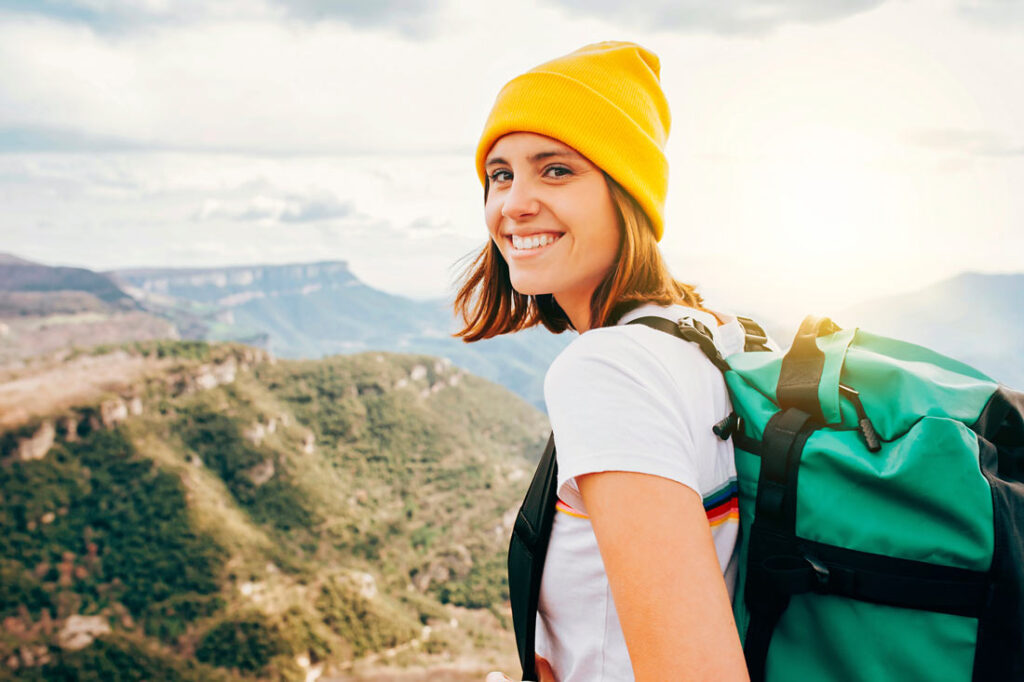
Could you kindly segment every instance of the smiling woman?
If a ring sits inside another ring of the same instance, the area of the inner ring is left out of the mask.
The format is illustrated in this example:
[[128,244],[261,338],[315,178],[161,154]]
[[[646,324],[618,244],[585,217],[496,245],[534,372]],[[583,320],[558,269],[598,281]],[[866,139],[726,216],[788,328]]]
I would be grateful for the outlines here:
[[659,251],[668,172],[663,150],[671,119],[659,79],[659,58],[634,43],[606,42],[585,47],[533,69],[508,83],[498,96],[478,145],[475,164],[483,187],[488,242],[466,271],[454,305],[466,323],[458,335],[470,342],[541,324],[556,333],[572,329],[580,334],[551,365],[545,380],[545,397],[557,452],[557,497],[541,581],[526,591],[536,598],[537,611],[514,609],[524,679],[588,682],[629,680],[746,679],[746,669],[729,602],[736,564],[735,470],[731,442],[716,438],[709,427],[726,416],[730,408],[722,376],[695,347],[645,326],[626,323],[645,316],[695,320],[712,332],[724,355],[743,349],[744,333],[736,317],[706,309],[694,288],[671,277]]

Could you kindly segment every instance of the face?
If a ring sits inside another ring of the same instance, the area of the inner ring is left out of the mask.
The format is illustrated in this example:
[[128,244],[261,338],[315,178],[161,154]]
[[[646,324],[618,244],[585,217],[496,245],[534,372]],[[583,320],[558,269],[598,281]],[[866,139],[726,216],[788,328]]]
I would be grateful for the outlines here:
[[521,294],[552,294],[572,318],[571,308],[585,305],[589,309],[590,296],[615,262],[620,240],[619,217],[604,176],[600,169],[572,148],[552,138],[532,133],[517,132],[503,136],[494,144],[485,160],[490,187],[485,204],[485,217],[490,236],[497,245],[508,266],[512,287]]

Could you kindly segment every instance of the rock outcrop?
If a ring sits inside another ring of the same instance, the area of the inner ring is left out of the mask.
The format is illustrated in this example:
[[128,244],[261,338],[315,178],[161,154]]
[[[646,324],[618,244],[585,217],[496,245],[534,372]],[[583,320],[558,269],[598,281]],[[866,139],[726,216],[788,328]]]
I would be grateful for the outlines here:
[[97,636],[110,633],[111,629],[106,619],[102,616],[91,616],[73,615],[68,618],[58,634],[58,642],[61,647],[67,650],[78,650],[89,646]]
[[242,430],[242,436],[254,445],[258,445],[262,442],[266,435],[266,427],[261,423],[257,422]]
[[258,487],[263,485],[273,477],[276,471],[275,465],[273,459],[267,459],[251,468],[246,473],[247,477],[251,480],[254,485]]
[[238,364],[234,357],[231,357],[220,363],[203,365],[199,368],[194,377],[195,385],[201,390],[207,390],[221,385],[233,383],[236,377],[238,369]]
[[128,407],[125,401],[119,398],[102,401],[100,405],[100,418],[103,428],[109,429],[126,420],[129,414]]
[[56,430],[53,422],[49,420],[44,420],[36,431],[32,436],[21,441],[18,445],[16,453],[18,458],[24,461],[39,459],[43,458],[48,453],[54,442],[56,434]]

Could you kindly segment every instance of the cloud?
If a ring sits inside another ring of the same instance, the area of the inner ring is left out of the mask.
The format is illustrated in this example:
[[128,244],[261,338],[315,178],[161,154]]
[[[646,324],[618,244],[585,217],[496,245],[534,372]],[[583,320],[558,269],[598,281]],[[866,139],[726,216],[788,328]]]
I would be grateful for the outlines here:
[[307,223],[354,217],[358,215],[352,203],[339,201],[333,194],[322,193],[311,196],[273,196],[261,195],[241,200],[207,199],[195,216],[199,220],[224,219],[236,221],[252,221],[266,223]]
[[0,126],[0,153],[65,151],[70,152],[121,151],[143,148],[139,143],[113,136],[95,135],[70,129],[41,126]]
[[1016,0],[967,0],[960,3],[957,9],[959,15],[971,21],[999,28],[1017,28],[1024,24],[1024,4]]
[[176,0],[172,2],[162,2],[158,0],[0,0],[0,10],[18,14],[44,16],[71,24],[84,24],[101,31],[120,32],[135,29],[155,23],[188,23],[210,20],[234,18],[244,19],[271,15],[272,6],[263,0],[231,0],[216,2],[204,2],[200,0]]
[[1014,144],[1006,136],[990,131],[976,131],[960,129],[933,129],[914,132],[908,135],[911,143],[937,151],[957,153],[969,156],[997,158],[1011,158],[1024,156],[1024,144]]
[[764,35],[785,24],[815,24],[836,21],[871,10],[881,5],[886,0],[713,0],[638,0],[629,4],[614,0],[552,0],[555,4],[571,11],[600,18],[619,21],[649,29],[675,30],[689,32],[707,32],[725,35]]
[[450,220],[441,220],[429,217],[423,216],[415,219],[406,226],[409,232],[418,236],[435,235],[449,230],[454,226]]
[[0,132],[0,149],[17,150],[123,150],[128,147],[152,150],[201,151],[258,154],[299,154],[364,155],[444,152],[466,148],[485,115],[477,110],[478,91],[471,87],[452,89],[439,96],[451,74],[485,68],[465,61],[465,46],[455,41],[422,42],[333,22],[306,25],[285,21],[212,21],[196,25],[155,22],[148,30],[112,35],[86,26],[35,16],[0,13]]
[[436,9],[440,3],[427,0],[349,0],[341,3],[336,0],[277,0],[277,4],[284,8],[291,16],[308,21],[339,20],[357,27],[393,28],[409,37],[418,38],[430,36],[437,27],[437,14]]
[[410,38],[428,37],[437,27],[437,3],[426,0],[264,0],[176,0],[169,2],[158,0],[0,0],[0,11],[47,16],[63,22],[84,24],[101,31],[124,32],[159,23],[195,23],[212,20],[253,20],[289,18],[303,22],[340,21],[355,27],[392,29]]

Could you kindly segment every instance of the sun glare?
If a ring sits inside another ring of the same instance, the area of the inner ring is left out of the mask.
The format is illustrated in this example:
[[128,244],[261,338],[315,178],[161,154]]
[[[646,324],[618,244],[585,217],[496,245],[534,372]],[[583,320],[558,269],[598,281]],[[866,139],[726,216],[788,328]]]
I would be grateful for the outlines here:
[[[725,279],[712,264],[726,259],[733,264],[722,293],[760,309],[772,308],[781,314],[812,310],[833,310],[872,295],[880,295],[920,281],[925,264],[920,262],[916,228],[921,224],[919,179],[886,165],[887,151],[884,142],[855,130],[815,125],[779,125],[776,133],[749,147],[746,157],[728,160],[730,172],[715,181],[727,185],[728,210],[717,226],[739,247],[723,253],[708,254],[696,268],[688,264],[687,271],[699,271],[707,283]],[[674,238],[669,249],[684,254]],[[684,258],[693,262],[690,249]]]

